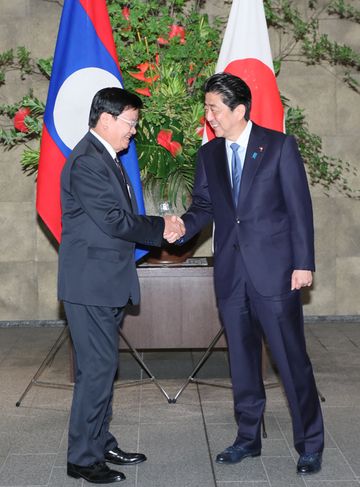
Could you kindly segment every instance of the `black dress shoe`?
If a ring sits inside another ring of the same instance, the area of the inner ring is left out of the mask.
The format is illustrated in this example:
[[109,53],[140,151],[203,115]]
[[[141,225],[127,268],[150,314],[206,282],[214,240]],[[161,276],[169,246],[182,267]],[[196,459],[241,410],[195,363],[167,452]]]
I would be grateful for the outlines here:
[[126,478],[124,474],[118,471],[110,470],[108,466],[103,462],[99,462],[89,466],[81,466],[70,463],[67,463],[67,475],[71,477],[78,478],[82,478],[91,483],[104,484],[116,482],[120,482]]
[[217,455],[216,459],[216,463],[223,464],[233,464],[241,462],[244,458],[249,457],[255,457],[260,456],[262,450],[248,450],[240,446],[234,446],[227,447],[224,451]]
[[118,465],[131,465],[138,464],[145,461],[147,459],[145,455],[140,453],[129,453],[122,451],[120,448],[116,447],[110,450],[105,453],[105,461]]
[[297,466],[297,473],[301,475],[308,475],[318,473],[321,469],[322,459],[322,455],[321,451],[316,453],[300,455]]

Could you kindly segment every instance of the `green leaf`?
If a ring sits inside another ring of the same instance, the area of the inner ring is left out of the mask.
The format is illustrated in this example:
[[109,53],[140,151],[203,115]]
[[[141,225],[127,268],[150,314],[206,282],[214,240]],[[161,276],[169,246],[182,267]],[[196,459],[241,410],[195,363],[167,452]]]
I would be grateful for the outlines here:
[[0,66],[5,66],[10,65],[12,64],[14,60],[14,56],[13,49],[8,50],[0,54]]
[[31,62],[30,55],[30,51],[29,51],[23,46],[21,46],[17,48],[17,57],[19,64],[21,72],[25,74],[25,73],[28,74],[32,72]]
[[34,116],[38,117],[43,115],[45,110],[45,105],[42,101],[35,97],[31,96],[28,95],[23,98],[21,105],[30,109],[31,110],[31,114],[34,118]]
[[22,154],[20,163],[24,172],[29,175],[34,174],[37,172],[40,153],[40,149],[32,149],[28,148],[24,150]]
[[26,116],[24,121],[26,126],[29,130],[28,135],[32,137],[36,136],[40,137],[42,132],[42,127],[43,125],[42,120],[37,119],[30,116]]
[[276,77],[280,74],[281,64],[281,60],[277,59],[279,60],[274,60],[273,63],[275,75]]
[[52,68],[53,63],[53,59],[51,56],[50,58],[44,59],[40,59],[37,61],[37,65],[41,73],[46,76],[46,78],[50,79]]
[[27,134],[20,132],[19,132],[14,129],[7,130],[1,129],[0,130],[0,144],[2,144],[7,150],[24,141],[27,139]]

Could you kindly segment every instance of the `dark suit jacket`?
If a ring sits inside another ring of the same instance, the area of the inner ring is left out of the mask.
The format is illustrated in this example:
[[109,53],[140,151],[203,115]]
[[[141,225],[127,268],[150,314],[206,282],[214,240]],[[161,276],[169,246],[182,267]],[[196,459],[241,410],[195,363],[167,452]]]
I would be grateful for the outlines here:
[[164,224],[163,218],[137,215],[135,196],[128,180],[131,192],[131,200],[120,172],[105,147],[89,132],[74,149],[61,173],[62,237],[59,253],[58,299],[80,304],[116,307],[124,306],[130,298],[134,304],[139,302],[139,286],[134,257],[135,243],[154,246],[161,246]]
[[186,241],[214,218],[215,224],[214,249],[214,274],[216,294],[218,298],[228,297],[231,293],[234,276],[234,262],[241,254],[250,278],[256,290],[263,296],[274,296],[290,291],[291,275],[294,269],[314,270],[314,243],[312,205],[304,166],[294,137],[260,127],[253,124],[246,153],[237,208],[233,202],[224,138],[216,138],[199,149],[192,205],[183,217],[187,231]]

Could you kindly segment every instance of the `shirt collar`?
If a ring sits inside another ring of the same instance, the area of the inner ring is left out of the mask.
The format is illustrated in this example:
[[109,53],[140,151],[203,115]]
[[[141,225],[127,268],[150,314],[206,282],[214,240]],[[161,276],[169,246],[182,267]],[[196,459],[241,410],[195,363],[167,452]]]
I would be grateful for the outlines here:
[[90,132],[102,143],[113,159],[115,159],[117,156],[116,152],[110,144],[105,140],[97,133],[92,129],[90,129]]
[[[247,149],[247,147],[251,131],[252,125],[251,119],[250,121],[249,119],[245,128],[236,141],[235,141],[238,145],[246,149]],[[227,149],[230,149],[230,145],[235,142],[231,141],[227,139],[226,140]]]

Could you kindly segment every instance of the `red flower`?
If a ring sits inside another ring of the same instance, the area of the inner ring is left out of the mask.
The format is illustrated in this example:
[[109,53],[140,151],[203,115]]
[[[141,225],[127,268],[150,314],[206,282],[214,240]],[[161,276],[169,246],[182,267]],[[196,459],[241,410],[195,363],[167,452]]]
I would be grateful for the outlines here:
[[191,87],[193,84],[196,78],[194,77],[190,77],[192,78],[188,78],[187,81],[188,86]]
[[160,60],[159,53],[156,53],[155,58],[156,65],[159,66],[160,62]]
[[166,45],[169,44],[169,39],[171,39],[175,37],[180,37],[180,42],[181,44],[185,44],[185,29],[182,27],[175,24],[172,24],[170,27],[168,38],[160,37],[157,40],[158,44],[162,45]]
[[129,21],[130,19],[130,8],[127,6],[125,6],[122,10],[122,15],[125,20]]
[[173,24],[170,26],[169,39],[176,37],[180,37],[180,43],[183,44],[185,43],[185,29],[182,27],[178,25]]
[[136,91],[136,92],[142,95],[150,97],[151,96],[151,92],[150,92],[149,88],[138,88],[134,90]]
[[156,75],[152,77],[145,77],[145,73],[150,67],[152,70],[156,68],[155,67],[154,65],[150,65],[147,61],[136,66],[138,67],[139,72],[129,72],[129,75],[141,81],[151,84],[155,81],[161,76],[157,75]]
[[196,130],[197,135],[201,138],[202,138],[204,133],[205,117],[203,116],[201,117],[200,117],[199,121],[201,125],[202,126],[197,127]]
[[182,147],[180,143],[176,141],[172,141],[172,131],[170,130],[162,129],[158,134],[157,139],[157,143],[163,147],[170,152],[173,157],[177,155],[182,152]]
[[159,45],[164,45],[169,44],[169,41],[166,39],[162,37],[158,37],[160,38],[157,38],[157,41]]
[[137,72],[133,73],[129,72],[129,75],[141,81],[151,84],[159,78],[159,75],[156,75],[152,77],[145,77],[144,73],[143,72],[135,73]]
[[129,72],[129,75],[136,79],[140,80],[141,81],[145,81],[145,76],[143,72]]
[[145,73],[149,67],[149,63],[147,62],[143,62],[145,63],[138,64],[137,67],[140,72]]
[[130,15],[130,9],[128,6],[124,6],[122,10],[122,15],[123,17],[128,23],[127,27],[124,27],[123,30],[125,31],[129,31],[131,30]]
[[30,109],[26,107],[23,107],[18,110],[15,114],[13,121],[14,126],[16,130],[21,131],[19,132],[27,133],[29,130],[25,123],[25,118],[30,115]]

